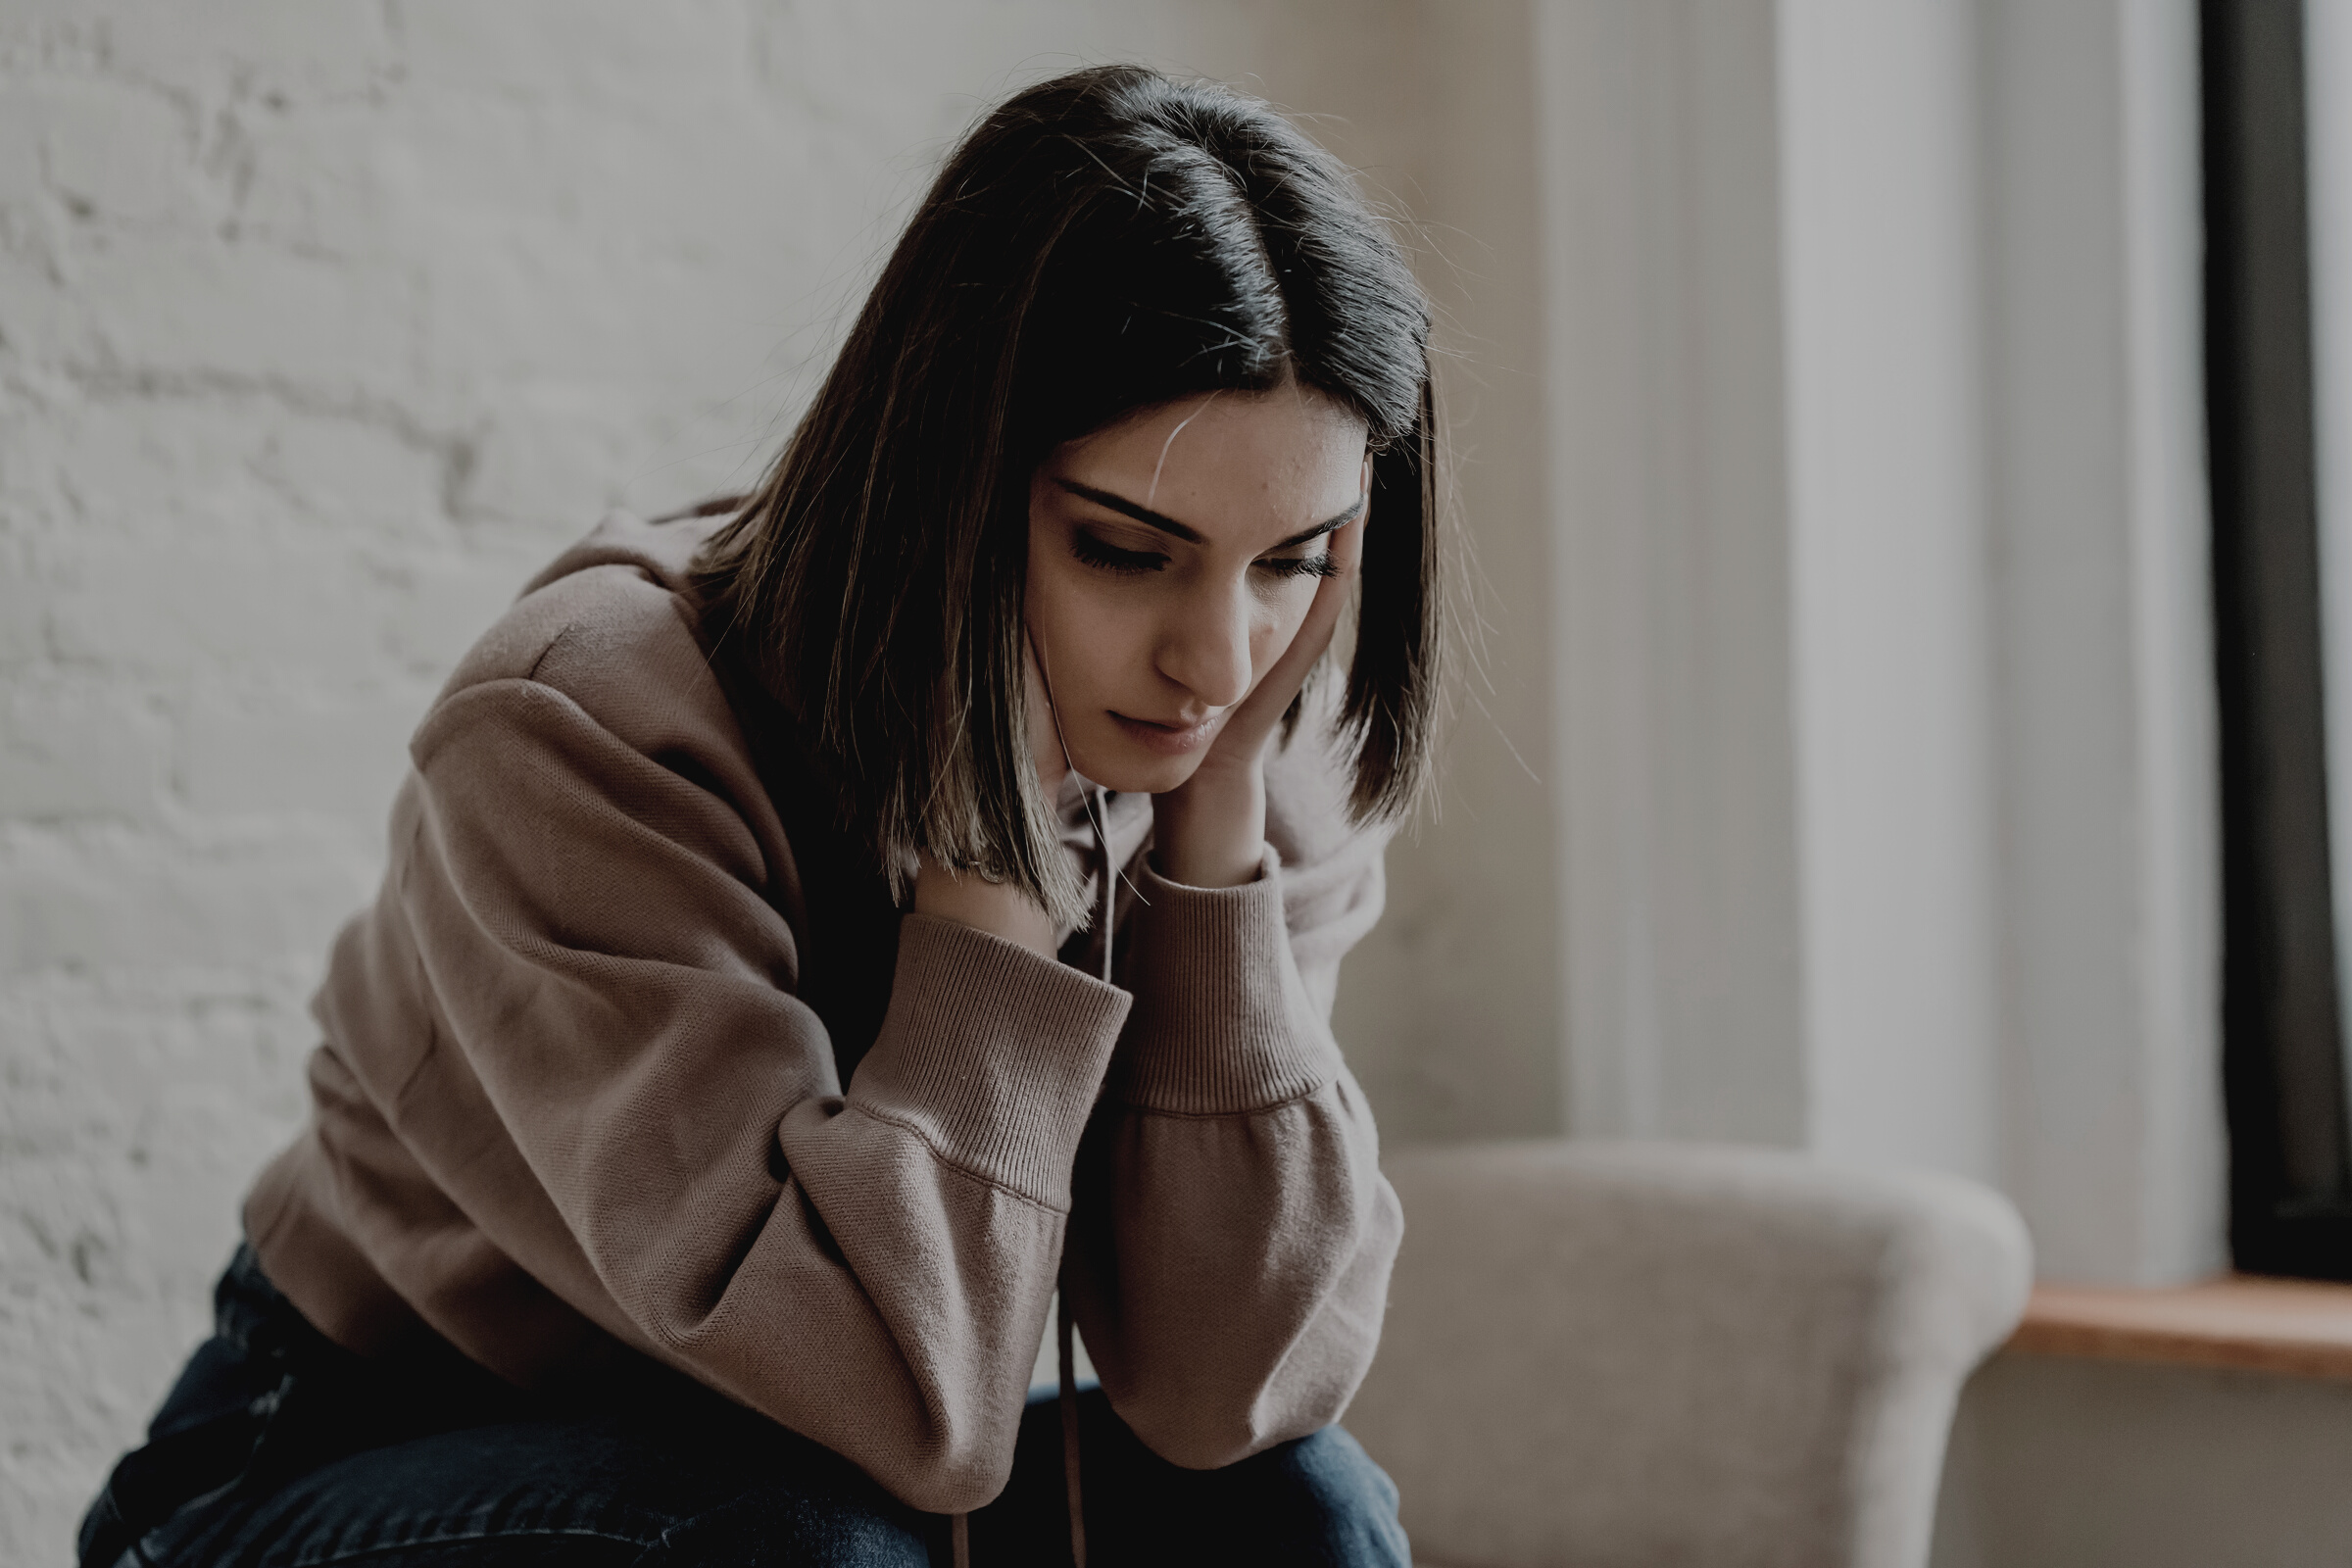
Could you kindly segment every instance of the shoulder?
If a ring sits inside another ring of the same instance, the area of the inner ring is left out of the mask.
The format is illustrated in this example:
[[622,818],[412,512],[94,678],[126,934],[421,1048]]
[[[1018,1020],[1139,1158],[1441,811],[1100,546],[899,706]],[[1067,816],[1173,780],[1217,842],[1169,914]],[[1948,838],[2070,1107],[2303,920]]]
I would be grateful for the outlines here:
[[519,598],[468,650],[444,687],[424,727],[446,712],[511,706],[538,707],[557,699],[642,752],[689,747],[696,731],[704,742],[739,747],[734,717],[705,651],[687,577],[695,552],[710,530],[709,518],[651,524],[617,513],[540,574]]
[[423,794],[445,811],[514,837],[513,842],[593,844],[607,870],[635,855],[662,864],[679,846],[768,895],[795,900],[789,850],[743,725],[704,651],[689,574],[703,528],[615,517],[557,561],[466,653],[411,741],[410,754]]

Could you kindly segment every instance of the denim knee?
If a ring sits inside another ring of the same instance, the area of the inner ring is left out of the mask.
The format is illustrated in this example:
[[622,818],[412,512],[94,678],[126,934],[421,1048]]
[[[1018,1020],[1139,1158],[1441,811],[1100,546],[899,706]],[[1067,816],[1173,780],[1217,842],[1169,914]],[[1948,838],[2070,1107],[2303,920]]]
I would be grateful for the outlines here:
[[1333,1568],[1410,1568],[1409,1548],[1397,1516],[1398,1494],[1393,1482],[1349,1434],[1336,1425],[1258,1454],[1224,1472],[1239,1494],[1233,1500],[1250,1521],[1244,1539],[1265,1546],[1250,1558],[1269,1563],[1329,1565]]
[[638,1560],[640,1568],[732,1568],[746,1564],[824,1564],[828,1568],[930,1568],[932,1520],[884,1499],[850,1498],[784,1486],[759,1489],[676,1525]]

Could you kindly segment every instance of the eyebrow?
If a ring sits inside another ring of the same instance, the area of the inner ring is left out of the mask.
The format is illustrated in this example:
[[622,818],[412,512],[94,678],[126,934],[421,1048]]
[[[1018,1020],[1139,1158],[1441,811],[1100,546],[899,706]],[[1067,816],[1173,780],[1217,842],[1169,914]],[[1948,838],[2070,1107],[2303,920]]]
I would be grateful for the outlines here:
[[[1196,545],[1206,544],[1204,538],[1195,529],[1170,517],[1112,493],[1074,481],[1056,477],[1054,482],[1066,492]],[[1350,522],[1362,513],[1366,503],[1360,495],[1355,502],[1341,513],[1268,548],[1278,550],[1296,547]]]

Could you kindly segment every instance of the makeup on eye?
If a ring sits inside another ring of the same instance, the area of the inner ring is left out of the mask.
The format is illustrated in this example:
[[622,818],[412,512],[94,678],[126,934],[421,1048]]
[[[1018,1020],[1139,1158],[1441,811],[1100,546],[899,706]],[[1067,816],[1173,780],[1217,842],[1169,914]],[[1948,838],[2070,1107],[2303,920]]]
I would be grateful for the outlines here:
[[1310,556],[1261,559],[1253,564],[1284,577],[1327,577],[1339,574],[1340,569],[1329,549],[1325,549]]
[[[1137,546],[1157,535],[1201,547],[1208,542],[1196,528],[1125,497],[1064,476],[1054,476],[1052,482],[1068,496],[1112,514],[1115,520],[1088,519],[1073,524],[1070,547],[1074,557],[1088,566],[1116,575],[1138,575],[1165,570],[1172,559],[1164,550]],[[1278,579],[1332,576],[1337,569],[1327,543],[1319,552],[1301,556],[1268,554],[1252,563],[1257,571]],[[1354,502],[1334,515],[1270,546],[1273,552],[1293,551],[1324,538],[1361,515],[1369,498],[1359,493]],[[1136,542],[1124,545],[1113,541],[1117,534],[1136,534]]]
[[[1091,566],[1124,576],[1163,570],[1171,559],[1163,552],[1131,550],[1113,544],[1082,525],[1072,530],[1071,548],[1074,558]],[[1261,558],[1252,563],[1253,566],[1281,578],[1335,576],[1338,570],[1328,546],[1308,556]]]
[[1125,549],[1112,544],[1083,526],[1072,531],[1071,549],[1074,556],[1085,564],[1123,575],[1156,571],[1165,568],[1169,559],[1164,553]]

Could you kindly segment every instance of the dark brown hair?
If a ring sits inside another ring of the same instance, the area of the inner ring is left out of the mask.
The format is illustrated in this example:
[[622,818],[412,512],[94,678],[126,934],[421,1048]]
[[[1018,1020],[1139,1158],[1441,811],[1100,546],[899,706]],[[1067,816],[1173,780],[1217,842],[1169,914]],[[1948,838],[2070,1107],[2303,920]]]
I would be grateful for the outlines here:
[[1431,312],[1395,238],[1342,166],[1264,103],[1225,89],[1119,65],[1072,73],[1020,92],[986,117],[956,148],[904,233],[820,389],[754,498],[707,547],[701,580],[712,625],[800,726],[802,743],[837,775],[844,813],[897,877],[920,846],[948,864],[1017,883],[1066,918],[1083,914],[1026,747],[1023,608],[1030,472],[1052,450],[1148,407],[1210,390],[1268,391],[1295,377],[1364,418],[1373,444],[1373,508],[1363,550],[1354,651],[1337,727],[1354,764],[1349,811],[1359,822],[1397,814],[1415,799],[1427,772],[1440,628],[1437,447],[1428,343]]

